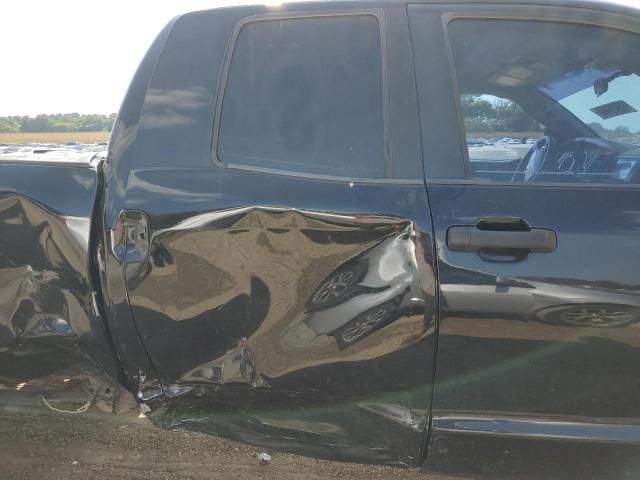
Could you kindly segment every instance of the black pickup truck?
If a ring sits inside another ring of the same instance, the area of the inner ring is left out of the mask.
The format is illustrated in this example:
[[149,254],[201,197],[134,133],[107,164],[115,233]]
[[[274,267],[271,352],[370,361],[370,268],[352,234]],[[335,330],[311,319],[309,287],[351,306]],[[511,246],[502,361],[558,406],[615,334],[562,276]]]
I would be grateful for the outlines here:
[[119,388],[127,389],[155,424],[224,435],[251,443],[330,458],[408,465],[470,452],[446,447],[447,442],[530,439],[630,446],[640,441],[640,11],[598,2],[409,2],[388,0],[230,7],[190,13],[174,18],[154,41],[132,80],[113,129],[107,156],[42,154],[35,159],[0,156],[0,389],[20,394],[46,395],[87,378],[88,398],[106,398]]

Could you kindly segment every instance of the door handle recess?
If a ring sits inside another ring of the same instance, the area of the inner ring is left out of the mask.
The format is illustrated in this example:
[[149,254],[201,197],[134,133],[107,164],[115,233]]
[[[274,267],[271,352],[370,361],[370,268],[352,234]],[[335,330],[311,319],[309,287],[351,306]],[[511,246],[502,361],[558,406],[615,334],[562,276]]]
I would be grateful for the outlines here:
[[546,253],[555,250],[557,243],[557,236],[554,230],[539,228],[532,228],[527,231],[489,230],[480,229],[476,225],[472,226],[451,226],[447,232],[447,246],[454,251],[466,251],[466,252],[487,250],[492,251],[515,250],[524,250],[534,253]]

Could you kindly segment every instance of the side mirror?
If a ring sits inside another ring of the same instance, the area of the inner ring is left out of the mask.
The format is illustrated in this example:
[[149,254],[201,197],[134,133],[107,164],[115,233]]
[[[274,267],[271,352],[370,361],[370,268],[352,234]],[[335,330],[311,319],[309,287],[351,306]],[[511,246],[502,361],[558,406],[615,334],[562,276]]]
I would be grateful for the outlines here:
[[607,78],[600,78],[595,81],[593,85],[594,91],[597,97],[601,97],[600,96],[608,91],[609,82]]

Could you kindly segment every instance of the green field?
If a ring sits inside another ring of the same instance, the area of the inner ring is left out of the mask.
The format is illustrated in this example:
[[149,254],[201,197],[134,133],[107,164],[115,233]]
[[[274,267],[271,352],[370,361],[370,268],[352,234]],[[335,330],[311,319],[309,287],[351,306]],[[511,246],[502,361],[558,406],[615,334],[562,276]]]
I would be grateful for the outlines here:
[[49,143],[62,144],[71,141],[77,141],[83,143],[92,143],[108,141],[110,132],[44,132],[42,133],[30,132],[28,133],[0,133],[0,143],[10,144],[19,143],[17,144],[28,143]]

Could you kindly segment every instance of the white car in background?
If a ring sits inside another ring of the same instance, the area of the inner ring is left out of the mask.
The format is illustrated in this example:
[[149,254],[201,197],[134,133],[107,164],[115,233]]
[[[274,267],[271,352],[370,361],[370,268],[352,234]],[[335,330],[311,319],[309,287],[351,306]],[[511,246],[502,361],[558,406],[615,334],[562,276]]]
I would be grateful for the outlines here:
[[330,274],[317,288],[308,303],[308,310],[310,314],[304,322],[318,335],[324,334],[335,337],[339,349],[343,349],[357,342],[401,317],[424,311],[424,300],[417,273],[413,233],[406,232],[387,239],[366,252],[344,264]]

